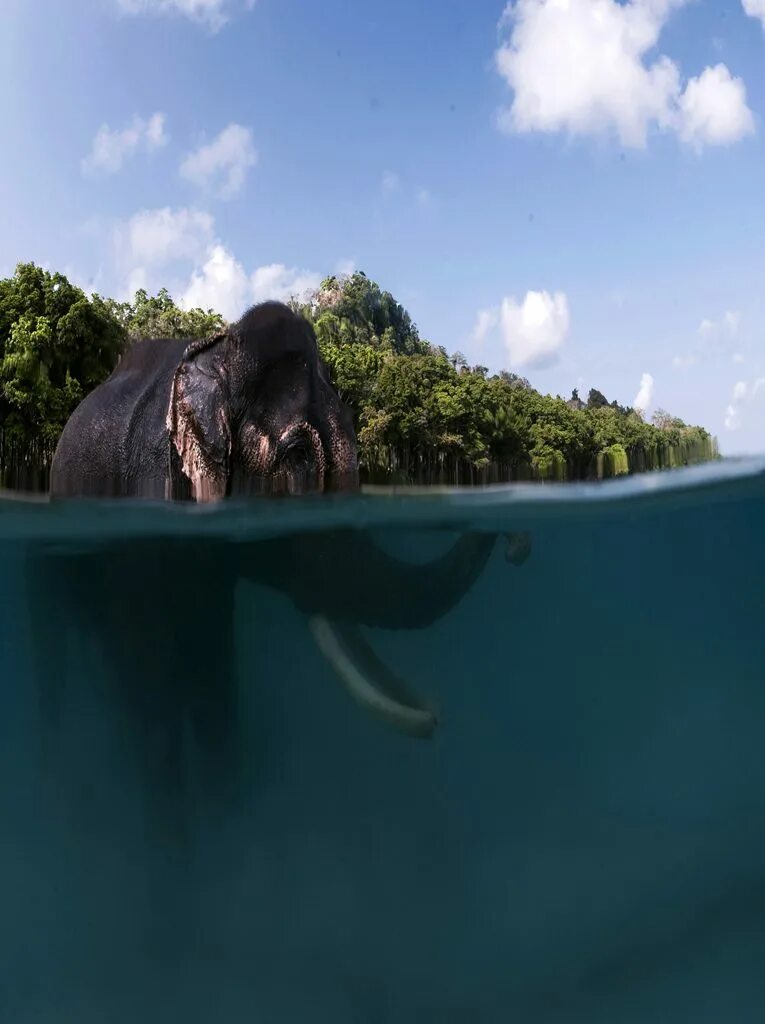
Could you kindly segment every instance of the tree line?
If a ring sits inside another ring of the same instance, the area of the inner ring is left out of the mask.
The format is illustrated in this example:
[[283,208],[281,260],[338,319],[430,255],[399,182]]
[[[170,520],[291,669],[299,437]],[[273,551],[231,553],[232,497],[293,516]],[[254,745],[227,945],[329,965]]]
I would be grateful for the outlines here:
[[[717,445],[710,433],[659,410],[648,424],[639,411],[611,402],[594,388],[584,400],[574,391],[569,399],[539,394],[524,377],[505,371],[495,374],[421,338],[409,314],[393,297],[359,271],[344,277],[328,277],[309,298],[291,301],[292,308],[311,322],[334,384],[353,412],[363,479],[378,483],[399,482],[472,484],[518,480],[584,480],[684,465],[717,457]],[[164,288],[155,297],[139,290],[131,303],[86,294],[63,276],[30,263],[19,264],[13,277],[0,280],[0,485],[43,490],[56,442],[69,416],[85,395],[108,376],[131,341],[140,337],[203,337],[225,327],[224,317],[212,310],[181,310]]]

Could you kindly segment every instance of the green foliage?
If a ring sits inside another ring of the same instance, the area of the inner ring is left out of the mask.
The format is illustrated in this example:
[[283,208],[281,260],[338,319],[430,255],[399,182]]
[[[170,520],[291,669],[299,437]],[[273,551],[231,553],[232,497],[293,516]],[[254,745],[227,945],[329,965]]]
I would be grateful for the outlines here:
[[397,354],[415,355],[428,353],[430,346],[419,338],[419,334],[408,313],[387,291],[383,291],[362,272],[356,272],[345,277],[327,277],[308,303],[296,306],[314,325],[320,344],[361,344]]
[[596,409],[608,406],[608,401],[602,393],[596,389],[591,389],[588,396],[587,405],[587,409]]
[[490,377],[485,366],[470,367],[462,352],[449,356],[444,349],[422,342],[405,311],[360,272],[346,278],[328,277],[308,302],[296,308],[314,324],[322,355],[342,398],[352,409],[358,439],[361,466],[369,478],[451,482],[527,478],[555,480],[622,475],[633,470],[660,468],[716,457],[716,446],[706,430],[688,427],[674,418],[649,426],[638,412],[610,401],[598,390],[590,390],[586,405],[575,390],[568,402],[537,393],[526,379],[507,371]]
[[597,459],[597,474],[599,478],[625,475],[629,473],[629,461],[627,453],[623,445],[618,443],[610,446],[599,453]]
[[32,264],[18,264],[13,278],[0,281],[0,430],[6,438],[19,443],[41,440],[49,445],[54,444],[68,417],[85,394],[104,379],[113,369],[125,340],[125,331],[102,301],[89,299],[62,275],[50,273]]
[[131,338],[155,338],[159,339],[178,338],[203,338],[222,330],[226,324],[223,317],[212,310],[193,309],[186,311],[177,306],[167,290],[163,288],[154,296],[149,296],[143,288],[136,292],[132,303],[94,297],[124,329]]
[[[505,370],[494,376],[483,366],[469,367],[465,357],[422,340],[407,311],[360,271],[344,278],[328,277],[309,301],[292,307],[312,323],[331,379],[353,414],[362,470],[368,480],[466,483],[518,479],[560,480],[622,475],[628,472],[665,468],[717,457],[715,442],[708,433],[659,410],[650,425],[636,411],[609,401],[599,390],[590,390],[586,405],[575,390],[569,401],[539,394],[524,378]],[[180,310],[164,288],[155,297],[139,290],[130,303],[85,294],[61,275],[48,273],[32,264],[20,264],[13,278],[0,281],[0,469],[11,445],[27,444],[43,462],[49,459],[63,425],[79,401],[112,371],[129,337],[204,337],[225,327],[223,317],[211,310]]]

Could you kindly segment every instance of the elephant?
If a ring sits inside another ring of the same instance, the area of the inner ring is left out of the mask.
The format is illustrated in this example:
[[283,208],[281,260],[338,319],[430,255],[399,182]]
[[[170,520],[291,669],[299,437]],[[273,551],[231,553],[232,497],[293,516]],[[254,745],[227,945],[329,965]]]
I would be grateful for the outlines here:
[[[155,823],[171,821],[172,794],[183,790],[183,737],[190,726],[207,758],[209,781],[234,775],[236,710],[234,604],[238,583],[248,581],[284,593],[305,618],[314,642],[352,698],[384,723],[414,738],[432,738],[438,721],[436,710],[419,698],[379,659],[361,628],[424,629],[454,607],[480,576],[497,542],[497,534],[464,530],[445,555],[426,565],[408,565],[384,553],[363,529],[311,530],[265,540],[150,538],[100,542],[83,552],[36,541],[26,552],[27,587],[44,735],[55,738],[67,697],[65,657],[69,639],[85,635],[91,648],[100,651],[102,668],[139,725],[149,793],[167,805],[149,815]],[[293,496],[360,490],[357,447],[351,414],[333,388],[309,321],[279,302],[254,306],[237,323],[202,341],[141,340],[127,351],[110,377],[83,400],[64,427],[51,467],[51,503],[98,498],[204,504],[261,497],[288,501]],[[507,559],[518,566],[530,555],[530,540],[524,533],[505,535]],[[166,622],[180,613],[201,635],[172,633]]]
[[51,464],[51,497],[79,496],[190,499],[198,502],[257,493],[309,493],[314,491],[354,489],[359,483],[356,444],[350,412],[339,400],[318,352],[315,335],[308,321],[281,303],[267,302],[251,308],[236,324],[210,337],[194,341],[145,339],[134,343],[109,377],[80,403],[66,423]]

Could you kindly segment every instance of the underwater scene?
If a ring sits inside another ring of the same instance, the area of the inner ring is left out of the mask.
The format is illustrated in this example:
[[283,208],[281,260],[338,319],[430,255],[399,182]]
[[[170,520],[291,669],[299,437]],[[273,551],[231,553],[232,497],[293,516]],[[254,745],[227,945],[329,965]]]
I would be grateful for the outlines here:
[[527,485],[467,491],[373,489],[355,496],[233,502],[214,507],[99,501],[61,503],[5,496],[0,507],[0,1020],[20,1024],[246,1021],[307,1024],[529,1021],[536,1024],[761,1021],[765,1018],[765,461],[751,458],[597,484]]

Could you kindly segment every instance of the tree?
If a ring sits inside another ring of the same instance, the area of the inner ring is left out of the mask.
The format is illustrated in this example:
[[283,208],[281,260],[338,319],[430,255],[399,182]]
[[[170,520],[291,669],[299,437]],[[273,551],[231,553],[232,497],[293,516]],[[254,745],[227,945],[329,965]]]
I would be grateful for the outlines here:
[[[469,366],[464,356],[422,340],[406,309],[361,272],[345,277],[329,277],[306,302],[291,301],[291,306],[313,325],[321,354],[335,388],[353,413],[362,470],[381,479],[468,482],[491,472],[493,479],[578,479],[673,466],[716,457],[716,444],[709,434],[659,409],[649,425],[639,414],[591,389],[585,406],[574,388],[570,400],[539,394],[526,379],[506,370],[490,377],[486,366]],[[75,404],[110,373],[130,337],[205,337],[226,327],[223,318],[212,310],[181,310],[164,288],[154,296],[139,290],[131,303],[93,296],[89,299],[61,275],[50,274],[31,264],[21,264],[12,279],[0,281],[0,439],[39,445],[49,454]]]
[[430,346],[419,338],[419,334],[407,311],[387,292],[360,271],[346,276],[332,276],[325,279],[317,290],[303,303],[293,303],[293,307],[305,315],[326,338],[329,332],[334,339],[350,344],[367,344],[399,354],[415,355],[427,353]]
[[587,409],[596,409],[609,405],[608,401],[604,395],[599,391],[595,389],[591,389],[588,396],[587,405]]
[[110,299],[93,298],[102,304],[120,324],[131,338],[203,338],[222,330],[225,326],[225,321],[221,315],[210,309],[194,308],[190,310],[183,310],[178,307],[167,290],[163,288],[154,296],[150,296],[143,288],[136,291],[133,302],[116,302]]
[[653,413],[652,422],[658,429],[666,431],[677,429],[682,429],[686,426],[682,420],[675,417],[663,409],[659,408]]
[[526,378],[509,371],[501,370],[499,376],[504,382],[514,388],[519,387],[527,390],[531,390],[531,384]]
[[19,444],[40,440],[53,445],[79,400],[112,371],[125,342],[125,330],[102,300],[91,301],[62,275],[52,274],[30,263],[18,265],[13,278],[0,281],[0,430]]

